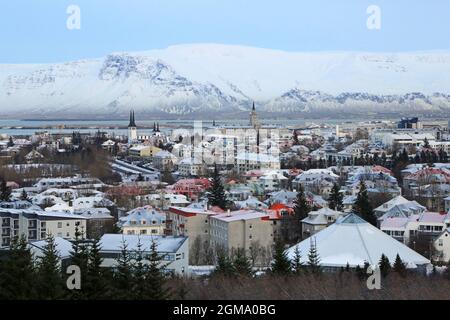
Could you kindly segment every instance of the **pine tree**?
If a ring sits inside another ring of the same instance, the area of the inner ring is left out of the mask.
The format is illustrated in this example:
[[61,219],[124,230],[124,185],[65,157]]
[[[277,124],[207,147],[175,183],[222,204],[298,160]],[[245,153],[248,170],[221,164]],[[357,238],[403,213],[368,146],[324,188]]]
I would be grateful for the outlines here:
[[157,244],[155,240],[153,240],[150,249],[150,253],[148,257],[148,265],[146,277],[147,290],[146,294],[146,298],[152,300],[165,300],[170,297],[170,293],[168,288],[166,288],[166,276],[164,270],[167,265],[164,261],[164,257],[160,255],[157,251]]
[[308,255],[308,269],[313,273],[320,273],[321,270],[320,265],[320,257],[317,251],[317,247],[315,241],[315,240],[311,239],[310,242],[310,249]]
[[80,267],[81,289],[75,289],[70,291],[71,299],[86,299],[86,287],[85,285],[88,266],[89,256],[89,251],[86,245],[82,239],[83,235],[77,226],[75,229],[75,238],[72,244],[72,249],[70,252],[70,264]]
[[386,255],[382,254],[379,262],[379,266],[381,274],[384,277],[386,277],[389,273],[391,269],[391,265],[389,260]]
[[218,171],[217,165],[215,165],[214,168],[214,172],[213,174],[211,187],[208,189],[208,193],[207,195],[209,204],[212,206],[217,206],[225,210],[227,207],[227,202],[224,187],[223,187],[220,175]]
[[293,273],[298,275],[299,274],[302,272],[303,264],[301,261],[301,253],[298,247],[299,246],[295,246],[294,252],[294,256],[291,263],[291,268]]
[[118,263],[114,273],[114,281],[115,297],[122,300],[126,300],[131,298],[130,293],[132,289],[133,281],[133,268],[132,259],[130,254],[128,250],[128,246],[125,240],[122,240],[121,251],[116,261]]
[[135,256],[132,270],[133,272],[132,290],[130,293],[134,299],[144,299],[146,296],[146,276],[148,267],[145,262],[144,252],[142,248],[142,244],[139,238],[134,255]]
[[343,195],[340,191],[340,189],[337,183],[335,183],[331,191],[329,199],[329,208],[334,210],[341,211],[342,211],[343,207]]
[[235,256],[233,260],[233,267],[236,274],[243,276],[252,276],[253,274],[252,266],[243,248],[238,248],[238,249]]
[[43,251],[43,256],[39,257],[37,264],[37,289],[39,293],[39,299],[48,300],[63,299],[65,295],[65,283],[62,275],[59,252],[58,252],[54,238],[52,235],[47,235],[46,244]]
[[0,299],[9,300],[20,300],[33,299],[37,297],[36,292],[36,273],[31,252],[27,244],[25,237],[21,236],[21,238],[12,242],[5,258],[0,261]]
[[311,211],[311,209],[308,203],[302,186],[300,185],[297,193],[296,198],[294,201],[294,215],[296,226],[296,230],[298,238],[301,238],[302,232],[302,223],[301,221],[307,217],[309,212]]
[[396,257],[393,268],[395,272],[396,272],[403,277],[406,276],[406,267],[399,255],[398,253],[396,256]]
[[273,259],[271,267],[272,273],[278,275],[287,275],[291,273],[291,264],[284,249],[284,245],[281,241],[277,241],[275,244],[274,253]]
[[89,299],[99,299],[108,296],[109,291],[108,284],[108,271],[103,269],[101,266],[103,260],[100,254],[100,247],[99,240],[95,238],[92,242],[89,247],[88,256],[88,261],[86,273],[85,290],[86,294]]
[[11,192],[11,188],[7,186],[7,182],[3,179],[2,180],[0,183],[0,201],[10,201]]
[[361,180],[360,183],[360,190],[357,196],[357,198],[354,205],[354,208],[357,214],[362,218],[373,225],[376,225],[377,220],[375,215],[373,211],[372,205],[370,203],[365,183]]
[[230,260],[230,259],[226,253],[225,250],[219,250],[217,254],[217,265],[214,271],[214,274],[219,275],[227,276],[231,276],[235,274],[235,272],[233,264]]

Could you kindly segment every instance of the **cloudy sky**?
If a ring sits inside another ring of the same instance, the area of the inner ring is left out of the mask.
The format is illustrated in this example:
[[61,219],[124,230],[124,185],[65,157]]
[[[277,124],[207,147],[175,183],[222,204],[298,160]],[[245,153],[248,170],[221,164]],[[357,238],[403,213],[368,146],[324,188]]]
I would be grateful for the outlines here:
[[[160,48],[183,43],[214,43],[235,44],[294,51],[369,51],[388,52],[442,50],[450,49],[450,0],[411,1],[403,0],[316,0],[312,1],[296,0],[73,0],[3,0],[0,5],[0,63],[54,62],[102,56],[114,51],[136,51]],[[373,30],[367,29],[367,9],[371,4],[380,7],[381,29]],[[75,4],[80,10],[80,29],[67,29],[69,15],[66,8]]]

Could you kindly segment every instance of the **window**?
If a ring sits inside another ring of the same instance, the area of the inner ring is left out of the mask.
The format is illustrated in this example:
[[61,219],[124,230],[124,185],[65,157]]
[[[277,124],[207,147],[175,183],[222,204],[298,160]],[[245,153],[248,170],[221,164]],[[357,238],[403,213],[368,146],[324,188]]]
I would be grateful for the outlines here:
[[62,228],[62,222],[58,222],[57,225],[58,228]]

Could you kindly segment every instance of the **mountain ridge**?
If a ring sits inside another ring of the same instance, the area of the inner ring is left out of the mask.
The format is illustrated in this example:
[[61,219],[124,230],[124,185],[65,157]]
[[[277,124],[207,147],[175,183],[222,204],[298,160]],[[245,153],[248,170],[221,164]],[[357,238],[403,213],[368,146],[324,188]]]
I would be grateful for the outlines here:
[[390,53],[358,53],[354,52],[314,53],[303,53],[248,47],[211,44],[169,46],[165,49],[135,52],[111,53],[103,58],[87,59],[51,64],[0,65],[0,114],[4,116],[21,115],[59,116],[64,115],[114,115],[125,114],[131,107],[139,112],[179,117],[191,116],[197,114],[220,114],[249,111],[253,101],[257,102],[258,110],[270,114],[306,114],[323,113],[328,111],[341,113],[384,112],[449,113],[450,106],[450,52]]

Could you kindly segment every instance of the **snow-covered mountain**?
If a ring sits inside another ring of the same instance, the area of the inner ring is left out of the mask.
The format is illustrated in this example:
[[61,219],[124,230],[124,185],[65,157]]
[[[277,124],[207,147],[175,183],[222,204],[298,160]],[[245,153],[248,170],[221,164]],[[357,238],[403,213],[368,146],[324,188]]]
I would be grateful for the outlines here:
[[207,44],[173,46],[166,49],[132,53],[113,53],[103,58],[51,64],[19,65],[0,65],[0,116],[14,116],[18,115],[55,117],[97,115],[118,116],[125,115],[131,107],[139,112],[155,116],[205,116],[218,113],[223,116],[249,110],[252,100],[256,101],[260,111],[270,113],[318,113],[331,111],[343,113],[379,112],[400,113],[411,112],[446,113],[450,111],[450,52],[399,53],[393,54],[341,52],[333,53],[298,53],[239,46]]

